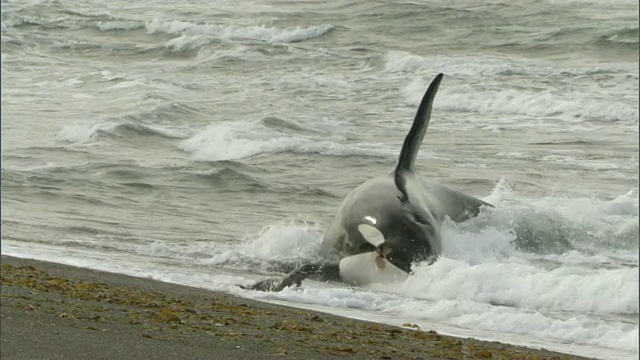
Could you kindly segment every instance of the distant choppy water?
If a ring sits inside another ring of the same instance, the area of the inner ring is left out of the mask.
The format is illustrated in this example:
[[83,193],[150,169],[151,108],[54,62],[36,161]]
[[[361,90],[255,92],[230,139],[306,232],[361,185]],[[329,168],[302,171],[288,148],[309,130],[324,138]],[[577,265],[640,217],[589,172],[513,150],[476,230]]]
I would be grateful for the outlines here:
[[[447,333],[538,346],[602,358],[638,358],[638,264],[638,1],[364,1],[189,1],[2,1],[2,253],[154,278],[392,324],[412,323]],[[273,294],[244,292],[232,286],[268,277],[274,262],[314,258],[324,230],[343,197],[358,184],[391,169],[425,87],[437,72],[445,73],[419,163],[421,174],[494,203],[497,209],[465,223],[444,227],[444,256],[432,266],[417,265],[415,276],[402,284],[353,289],[340,284],[306,282],[302,289]]]

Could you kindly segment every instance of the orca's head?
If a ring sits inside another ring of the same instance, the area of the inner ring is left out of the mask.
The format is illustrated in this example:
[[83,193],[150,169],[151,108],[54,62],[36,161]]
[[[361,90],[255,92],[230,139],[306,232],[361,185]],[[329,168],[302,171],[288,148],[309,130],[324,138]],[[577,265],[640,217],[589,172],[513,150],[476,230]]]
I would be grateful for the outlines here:
[[381,256],[392,264],[405,272],[410,273],[413,264],[425,261],[434,262],[441,253],[441,235],[435,220],[431,214],[422,208],[407,203],[403,205],[403,211],[394,213],[383,220],[377,219],[376,224],[363,224],[358,227],[364,240],[371,244]]
[[414,207],[410,204],[404,204],[403,210],[376,214],[379,216],[365,216],[361,222],[350,233],[350,241],[352,248],[350,255],[341,260],[340,267],[341,275],[344,281],[362,285],[366,283],[383,282],[404,277],[411,273],[413,264],[426,261],[431,262],[435,261],[441,252],[441,241],[439,229],[430,213],[420,208]]

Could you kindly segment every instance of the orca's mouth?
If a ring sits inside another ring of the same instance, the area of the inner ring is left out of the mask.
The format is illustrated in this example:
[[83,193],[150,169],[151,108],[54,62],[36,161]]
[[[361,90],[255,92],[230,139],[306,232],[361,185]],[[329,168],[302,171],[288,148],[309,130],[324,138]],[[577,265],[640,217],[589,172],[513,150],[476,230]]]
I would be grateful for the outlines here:
[[376,264],[380,269],[384,268],[387,264],[387,262],[401,270],[409,274],[411,273],[411,262],[402,261],[398,256],[394,256],[393,251],[389,245],[383,243],[376,248],[376,252],[378,256],[376,258]]
[[384,236],[379,229],[369,224],[359,224],[358,230],[366,241],[361,248],[364,251],[375,251],[376,255],[375,259],[375,263],[378,269],[382,270],[390,264],[407,273],[411,273],[411,262],[404,261],[402,255],[398,251],[394,251],[392,245],[385,241]]
[[380,269],[384,269],[386,267],[388,259],[387,258],[388,253],[388,249],[382,246],[382,244],[377,247],[376,247],[375,251],[377,255],[375,259],[376,266]]

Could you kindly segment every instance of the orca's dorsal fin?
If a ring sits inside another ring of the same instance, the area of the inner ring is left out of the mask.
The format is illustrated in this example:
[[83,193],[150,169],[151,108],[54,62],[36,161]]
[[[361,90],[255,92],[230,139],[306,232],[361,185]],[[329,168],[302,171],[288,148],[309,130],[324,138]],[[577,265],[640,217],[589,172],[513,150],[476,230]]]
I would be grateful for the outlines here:
[[404,171],[413,171],[416,157],[419,149],[427,130],[429,124],[433,102],[443,76],[442,72],[433,79],[426,92],[419,106],[413,122],[412,126],[403,143],[398,162],[394,172],[398,173]]

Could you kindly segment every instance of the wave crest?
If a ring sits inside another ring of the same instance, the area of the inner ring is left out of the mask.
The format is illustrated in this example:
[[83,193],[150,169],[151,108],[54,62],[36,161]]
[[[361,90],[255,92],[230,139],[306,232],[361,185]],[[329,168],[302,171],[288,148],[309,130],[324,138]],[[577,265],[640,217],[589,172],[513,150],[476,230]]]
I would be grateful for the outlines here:
[[169,139],[181,139],[185,136],[181,131],[157,125],[145,124],[141,124],[123,121],[123,122],[82,123],[66,127],[61,130],[58,135],[59,139],[68,142],[76,144],[85,144],[96,138],[113,136],[127,138],[135,136],[156,136]]
[[207,44],[219,41],[232,42],[259,42],[275,44],[283,44],[299,42],[325,35],[333,29],[333,25],[327,24],[305,27],[299,27],[286,29],[263,26],[239,26],[233,25],[199,24],[181,21],[167,21],[153,20],[145,24],[148,34],[159,34],[178,35],[165,44],[167,48],[177,51],[193,50]]

